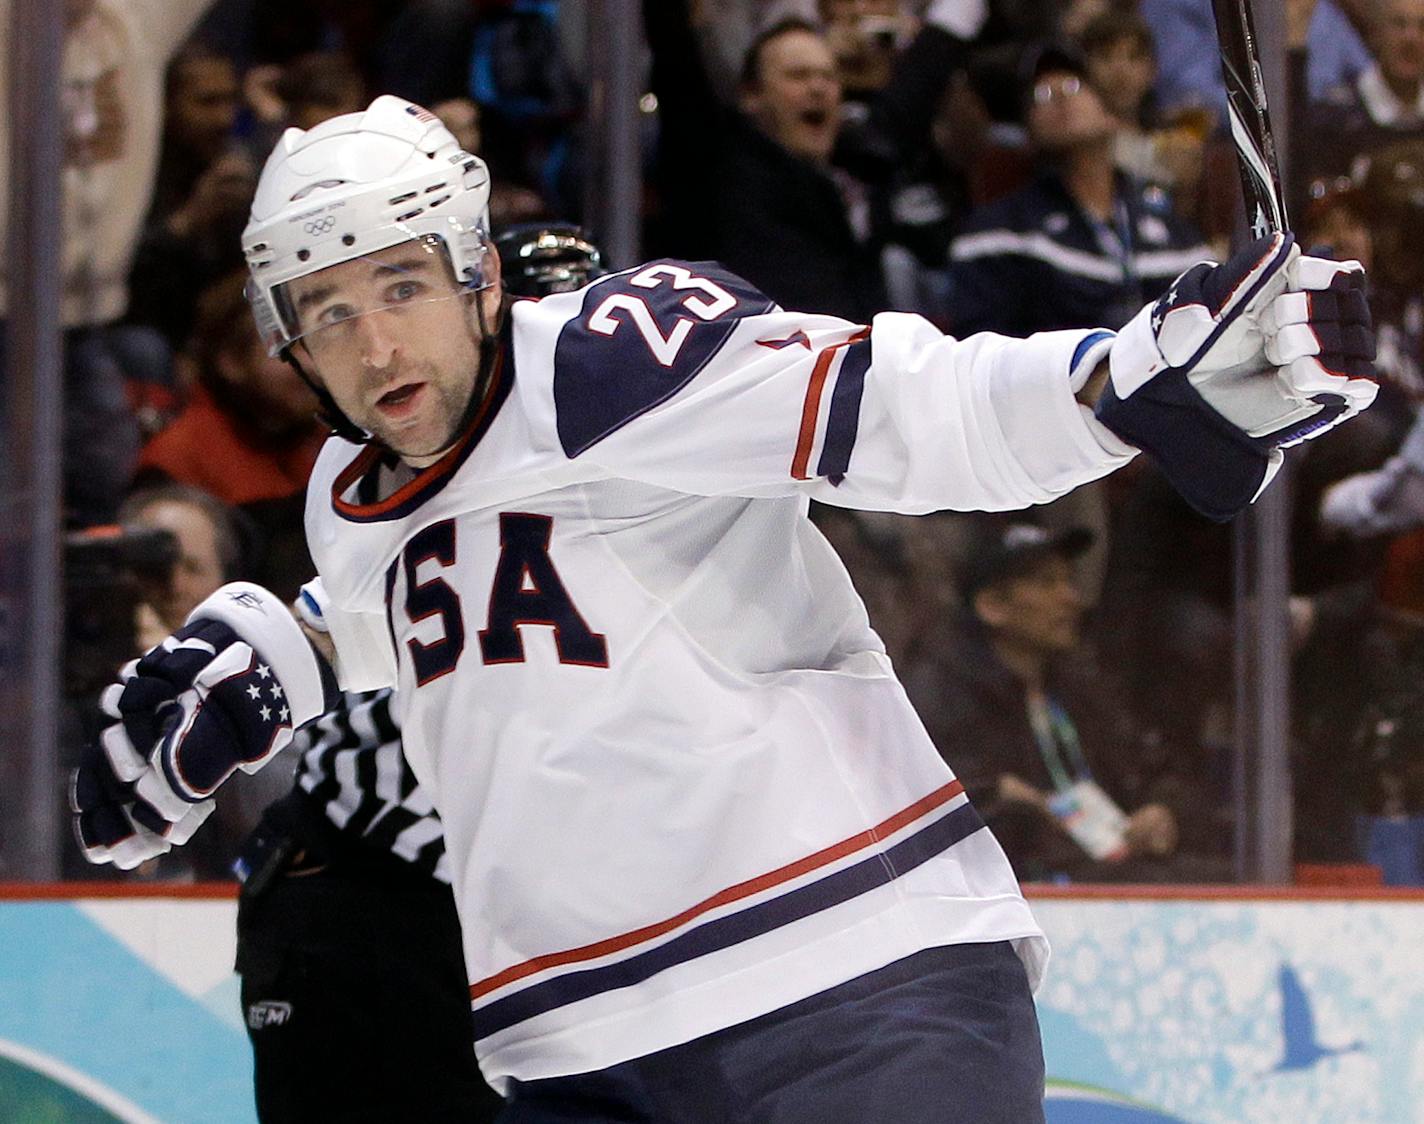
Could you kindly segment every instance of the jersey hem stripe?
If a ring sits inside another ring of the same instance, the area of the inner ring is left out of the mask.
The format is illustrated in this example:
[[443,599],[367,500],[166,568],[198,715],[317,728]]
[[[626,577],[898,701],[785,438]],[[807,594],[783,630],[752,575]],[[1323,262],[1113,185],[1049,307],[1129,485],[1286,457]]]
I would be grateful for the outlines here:
[[471,1000],[477,1000],[502,987],[550,968],[596,959],[664,935],[716,908],[742,900],[800,877],[862,849],[897,831],[962,794],[964,786],[957,780],[953,780],[871,828],[767,873],[726,888],[666,920],[588,945],[531,959],[470,985]]
[[516,992],[475,1010],[472,1017],[476,1039],[482,1039],[530,1019],[606,991],[634,986],[675,965],[739,944],[834,907],[884,885],[917,868],[985,826],[976,809],[966,802],[884,851],[876,851],[856,863],[799,888],[732,914],[709,921],[666,943],[616,963],[565,974]]

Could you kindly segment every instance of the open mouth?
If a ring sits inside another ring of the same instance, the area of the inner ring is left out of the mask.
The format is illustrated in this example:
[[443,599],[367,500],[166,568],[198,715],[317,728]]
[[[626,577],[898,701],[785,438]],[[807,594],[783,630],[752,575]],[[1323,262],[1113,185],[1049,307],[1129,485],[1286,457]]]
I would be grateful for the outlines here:
[[805,110],[800,114],[800,118],[804,124],[816,129],[823,128],[829,121],[830,115],[828,110],[819,108]]
[[416,398],[424,387],[424,383],[414,383],[398,386],[388,391],[379,397],[375,404],[378,409],[389,414],[401,414],[407,412],[413,405]]

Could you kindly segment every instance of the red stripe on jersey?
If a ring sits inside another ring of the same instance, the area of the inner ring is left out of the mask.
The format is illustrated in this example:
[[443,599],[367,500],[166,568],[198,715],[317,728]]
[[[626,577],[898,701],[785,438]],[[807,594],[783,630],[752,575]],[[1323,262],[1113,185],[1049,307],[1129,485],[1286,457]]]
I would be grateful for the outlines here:
[[777,340],[756,340],[757,344],[774,350],[778,350],[795,345],[803,345],[808,351],[812,349],[809,338],[804,331],[799,329],[787,337]]
[[836,351],[870,337],[870,327],[864,327],[846,340],[822,349],[814,367],[805,397],[797,445],[791,468],[791,474],[794,479],[803,480],[809,479],[808,468],[824,386]]
[[960,795],[964,790],[959,780],[953,780],[873,827],[780,868],[727,888],[672,917],[627,933],[577,948],[544,955],[514,966],[470,986],[472,1002],[506,985],[547,969],[599,958],[661,936],[714,909],[752,896],[818,869],[867,847]]

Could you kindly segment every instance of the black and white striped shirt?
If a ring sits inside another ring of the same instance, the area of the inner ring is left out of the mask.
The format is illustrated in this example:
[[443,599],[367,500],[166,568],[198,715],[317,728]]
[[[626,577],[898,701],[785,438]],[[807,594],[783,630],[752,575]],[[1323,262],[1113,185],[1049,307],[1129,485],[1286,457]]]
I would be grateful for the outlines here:
[[451,882],[442,826],[428,793],[419,786],[403,754],[399,729],[390,710],[391,690],[344,694],[337,707],[296,734],[300,754],[295,783],[303,789],[338,830],[360,839],[366,845],[386,850],[442,882]]

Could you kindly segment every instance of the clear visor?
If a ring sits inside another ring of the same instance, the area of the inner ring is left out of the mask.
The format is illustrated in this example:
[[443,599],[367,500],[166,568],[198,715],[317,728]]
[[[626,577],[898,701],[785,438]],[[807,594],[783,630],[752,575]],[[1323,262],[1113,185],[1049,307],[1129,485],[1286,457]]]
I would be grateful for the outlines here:
[[361,347],[364,336],[374,328],[371,318],[377,316],[406,324],[405,331],[448,330],[449,305],[473,294],[476,287],[458,282],[443,238],[429,234],[341,262],[274,287],[272,311],[279,322],[275,327],[288,346],[301,341],[315,359],[338,358]]

